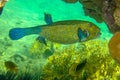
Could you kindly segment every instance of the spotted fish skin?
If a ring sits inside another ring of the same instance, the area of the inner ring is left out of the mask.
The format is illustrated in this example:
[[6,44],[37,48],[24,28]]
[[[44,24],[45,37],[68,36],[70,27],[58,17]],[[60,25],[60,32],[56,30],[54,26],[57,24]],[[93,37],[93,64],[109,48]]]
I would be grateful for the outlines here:
[[69,44],[79,42],[80,40],[78,36],[78,29],[80,28],[83,30],[81,31],[87,30],[89,30],[87,31],[91,34],[87,37],[86,41],[94,38],[98,36],[100,32],[100,30],[97,26],[92,23],[87,21],[73,20],[68,20],[66,21],[62,21],[54,22],[53,24],[49,25],[48,25],[41,27],[42,31],[40,32],[40,36],[42,36],[51,41],[64,44]]

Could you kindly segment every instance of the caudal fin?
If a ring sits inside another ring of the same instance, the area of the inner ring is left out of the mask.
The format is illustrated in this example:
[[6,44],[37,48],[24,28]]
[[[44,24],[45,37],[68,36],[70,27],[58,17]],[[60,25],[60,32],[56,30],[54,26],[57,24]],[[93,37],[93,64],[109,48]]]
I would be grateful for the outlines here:
[[39,26],[34,26],[36,27],[23,28],[14,28],[9,31],[9,37],[13,40],[17,40],[27,35],[35,34],[39,34],[41,31],[41,27]]
[[13,40],[17,40],[25,36],[26,34],[24,28],[14,28],[10,30],[9,33],[9,37]]

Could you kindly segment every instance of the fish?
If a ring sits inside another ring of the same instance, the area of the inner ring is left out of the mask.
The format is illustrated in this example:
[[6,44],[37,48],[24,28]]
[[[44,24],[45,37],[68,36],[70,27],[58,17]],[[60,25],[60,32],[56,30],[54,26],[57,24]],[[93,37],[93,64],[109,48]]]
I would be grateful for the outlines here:
[[100,30],[101,29],[94,24],[92,22],[80,20],[66,20],[53,22],[51,15],[46,13],[44,18],[46,18],[43,20],[45,20],[47,24],[34,26],[35,27],[23,28],[16,28],[10,29],[9,33],[9,37],[13,40],[18,40],[24,37],[25,36],[35,34],[39,35],[39,38],[38,36],[37,40],[42,40],[39,42],[43,42],[46,46],[47,45],[46,40],[46,39],[51,41],[54,42],[62,44],[70,44],[78,42],[82,42],[90,40],[96,38],[101,35]]

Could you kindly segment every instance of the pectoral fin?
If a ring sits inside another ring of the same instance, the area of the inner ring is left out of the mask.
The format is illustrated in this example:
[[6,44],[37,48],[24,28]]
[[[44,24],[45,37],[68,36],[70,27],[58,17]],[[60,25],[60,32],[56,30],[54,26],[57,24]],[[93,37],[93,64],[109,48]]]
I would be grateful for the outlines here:
[[78,28],[78,38],[79,38],[81,42],[86,40],[89,35],[89,32],[86,30],[82,31],[81,28]]
[[40,36],[35,39],[42,43],[44,43],[47,47],[47,44],[45,38],[41,36]]
[[84,33],[87,38],[90,34],[88,31],[89,30],[84,30]]

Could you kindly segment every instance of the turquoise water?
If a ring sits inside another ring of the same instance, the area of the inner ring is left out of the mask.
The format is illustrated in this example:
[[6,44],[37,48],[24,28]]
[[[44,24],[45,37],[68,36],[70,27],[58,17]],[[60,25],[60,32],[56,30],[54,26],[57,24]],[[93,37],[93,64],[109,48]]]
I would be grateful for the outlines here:
[[1,21],[3,18],[8,23],[7,26],[8,28],[8,26],[17,27],[28,27],[38,25],[45,24],[44,17],[44,12],[48,13],[52,15],[53,21],[68,20],[84,20],[89,21],[94,23],[100,27],[101,31],[106,33],[101,37],[107,36],[110,35],[106,32],[108,32],[108,29],[106,25],[104,24],[106,23],[97,23],[94,19],[87,16],[86,17],[82,8],[82,5],[78,2],[74,4],[68,4],[60,0],[56,0],[52,1],[52,2],[51,4],[49,0],[43,1],[37,1],[39,0],[33,1],[34,2],[28,0],[24,1],[18,0],[10,0],[5,6],[5,11],[4,9],[3,13],[1,17]]
[[[11,0],[7,2],[5,6],[2,14],[0,17],[0,36],[1,34],[0,40],[0,44],[1,48],[0,55],[1,56],[0,60],[1,64],[1,68],[3,71],[7,69],[5,69],[4,65],[4,61],[5,61],[9,60],[14,62],[19,66],[19,70],[22,71],[21,68],[26,69],[27,66],[29,70],[30,68],[31,70],[29,71],[33,71],[37,68],[39,71],[40,69],[40,74],[42,74],[42,68],[44,67],[43,65],[47,64],[47,60],[42,57],[41,56],[42,53],[39,53],[40,54],[38,57],[38,54],[33,56],[33,55],[30,54],[30,50],[33,45],[36,45],[34,44],[36,37],[39,35],[33,35],[27,36],[19,40],[11,40],[8,35],[9,34],[9,30],[13,28],[19,27],[23,28],[32,27],[37,25],[41,25],[46,24],[44,20],[44,14],[45,12],[51,14],[52,16],[53,21],[72,20],[80,20],[93,22],[95,24],[99,27],[102,34],[97,40],[105,41],[110,39],[112,35],[109,31],[105,23],[99,23],[94,20],[95,19],[88,17],[90,16],[85,16],[84,11],[81,4],[78,2],[74,4],[72,4],[66,3],[61,0],[21,0]],[[67,47],[71,48],[71,46],[67,45],[67,46],[65,45],[53,43],[49,41],[48,42],[49,45],[51,44],[55,46],[52,48],[50,48],[51,49],[55,52],[59,51],[60,48],[61,51],[61,47],[63,47],[62,49],[66,48]],[[40,46],[40,48],[35,48],[37,49],[41,49],[40,51],[44,53],[44,49],[48,49],[49,49],[50,46],[47,46],[47,48],[43,45],[44,46]],[[19,55],[19,56],[16,62],[14,59],[14,55]],[[23,60],[19,57],[22,56],[23,58]],[[73,44],[75,46],[80,44]],[[48,51],[47,54],[48,52],[52,54],[52,53]],[[61,79],[56,79],[59,80],[63,80]],[[44,48],[42,51],[42,47]],[[45,79],[43,80],[47,80],[49,79]],[[48,80],[52,80],[54,79],[50,79]],[[94,39],[93,42],[94,44]],[[96,41],[95,43],[97,43]],[[38,47],[38,45],[36,46]],[[57,49],[58,47],[59,49]],[[39,50],[37,51],[39,52]],[[81,51],[80,53],[82,53]],[[4,68],[2,68],[3,66]],[[82,46],[83,48],[83,45]],[[79,46],[78,47],[79,49]],[[67,54],[67,51],[66,52]],[[44,70],[43,71],[44,73]]]

